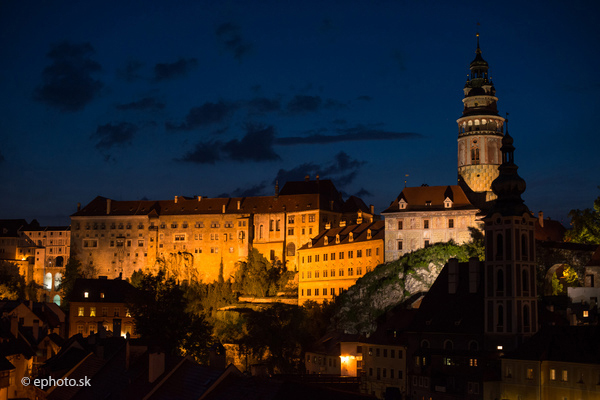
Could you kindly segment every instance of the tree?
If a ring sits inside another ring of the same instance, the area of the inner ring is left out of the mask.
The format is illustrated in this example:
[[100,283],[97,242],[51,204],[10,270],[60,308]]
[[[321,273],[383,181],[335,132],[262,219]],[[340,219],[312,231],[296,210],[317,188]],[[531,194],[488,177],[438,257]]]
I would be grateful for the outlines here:
[[288,276],[287,271],[280,265],[274,265],[268,260],[256,249],[253,249],[248,256],[247,262],[239,262],[235,277],[234,290],[246,295],[259,297],[272,296],[276,295],[277,291],[287,282]]
[[140,335],[155,345],[160,346],[167,352],[173,354],[190,355],[200,361],[206,361],[208,357],[208,350],[212,342],[211,332],[212,328],[206,321],[203,316],[188,311],[188,306],[184,293],[184,289],[178,285],[174,277],[166,278],[164,271],[159,271],[156,275],[144,274],[137,289],[128,301],[128,306],[135,321],[135,329]]
[[0,263],[0,299],[6,299],[10,300],[25,299],[26,284],[24,278],[20,273],[19,268],[16,264],[2,260]]
[[571,219],[571,224],[572,228],[565,233],[565,240],[573,242],[587,244],[600,244],[600,195],[594,202],[593,207],[582,210],[577,209],[570,211],[569,216]]
[[77,279],[85,278],[85,275],[83,271],[83,268],[79,260],[72,254],[71,256],[65,265],[65,271],[64,275],[61,280],[60,284],[60,288],[62,295],[63,300],[60,307],[68,313],[69,307],[69,299]]

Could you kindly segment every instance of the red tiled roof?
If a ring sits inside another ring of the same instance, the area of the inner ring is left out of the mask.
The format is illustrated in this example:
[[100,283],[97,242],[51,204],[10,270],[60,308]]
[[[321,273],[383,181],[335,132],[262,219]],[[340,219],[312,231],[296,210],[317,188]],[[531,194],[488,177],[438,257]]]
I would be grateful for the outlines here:
[[[327,246],[335,245],[337,234],[340,238],[339,244],[351,243],[349,238],[351,231],[353,235],[353,242],[358,242],[370,240],[383,240],[385,234],[384,225],[384,221],[376,221],[373,222],[334,228],[323,231],[312,240],[312,248],[326,246],[324,243],[325,237],[329,238]],[[367,235],[369,228],[371,231],[371,239],[367,239]],[[308,243],[300,248],[300,250],[309,248]]]
[[[398,196],[383,213],[419,211],[430,210],[441,210],[445,209],[444,201],[448,197],[453,203],[451,209],[477,209],[468,199],[461,187],[457,185],[449,186],[432,186],[408,187],[404,188]],[[400,210],[398,204],[402,198],[407,204],[406,209]]]

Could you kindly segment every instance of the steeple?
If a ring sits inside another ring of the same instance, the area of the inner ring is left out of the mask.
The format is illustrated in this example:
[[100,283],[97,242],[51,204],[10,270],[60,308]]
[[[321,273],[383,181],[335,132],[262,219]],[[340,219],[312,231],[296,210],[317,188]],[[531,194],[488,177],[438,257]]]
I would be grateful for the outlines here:
[[497,176],[500,163],[500,150],[504,119],[498,115],[496,91],[489,74],[489,65],[483,58],[480,44],[478,33],[475,57],[470,64],[470,72],[463,89],[464,95],[462,117],[457,120],[458,126],[458,174],[459,182],[467,194],[471,194],[473,203],[479,203],[492,200],[496,197],[491,190],[491,183]]

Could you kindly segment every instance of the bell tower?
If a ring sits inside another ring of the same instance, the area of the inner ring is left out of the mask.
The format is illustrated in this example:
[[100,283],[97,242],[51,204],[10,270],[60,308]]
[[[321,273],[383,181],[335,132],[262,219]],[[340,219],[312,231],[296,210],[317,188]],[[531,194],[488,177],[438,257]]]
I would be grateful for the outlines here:
[[520,196],[525,191],[526,183],[517,173],[518,168],[514,161],[514,150],[513,141],[506,126],[506,134],[502,140],[502,163],[499,168],[498,176],[491,185],[493,191],[497,198],[488,214],[484,219],[485,225],[486,256],[485,267],[485,332],[494,346],[505,351],[509,351],[517,347],[525,338],[534,334],[537,330],[538,323],[537,310],[535,237],[534,232],[536,221]]
[[498,99],[495,95],[495,88],[488,73],[489,65],[482,57],[479,42],[479,34],[477,34],[476,58],[470,63],[470,72],[464,87],[464,106],[462,117],[457,120],[458,126],[458,180],[468,194],[478,194],[482,201],[489,201],[496,198],[491,189],[491,183],[498,175],[498,168],[501,162],[501,141],[503,136],[504,118],[498,115],[497,104]]

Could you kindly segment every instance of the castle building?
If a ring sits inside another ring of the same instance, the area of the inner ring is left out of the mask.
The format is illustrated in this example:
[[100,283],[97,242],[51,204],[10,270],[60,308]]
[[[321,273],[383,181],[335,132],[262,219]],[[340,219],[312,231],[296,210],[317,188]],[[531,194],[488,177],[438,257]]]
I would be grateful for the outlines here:
[[406,187],[383,213],[385,220],[385,261],[391,261],[396,260],[406,253],[429,246],[430,244],[452,240],[459,244],[471,241],[471,228],[478,228],[477,214],[481,211],[471,203],[460,186],[455,185],[451,186],[438,186]]
[[27,283],[33,281],[43,287],[40,300],[54,302],[59,305],[61,301],[60,290],[60,283],[64,274],[64,268],[70,256],[70,242],[71,232],[69,226],[40,226],[36,219],[29,223],[22,219],[15,219],[11,220],[0,220],[0,259],[15,263],[19,266],[21,274],[25,277]]
[[246,261],[250,248],[255,248],[273,263],[283,265],[289,270],[298,270],[298,249],[328,225],[337,226],[342,221],[355,222],[360,212],[364,220],[373,220],[373,214],[361,200],[349,199],[345,202],[330,180],[307,180],[300,182],[288,182],[281,191],[273,196],[222,198],[190,197],[177,196],[172,200],[117,201],[99,196],[72,215],[72,243],[74,254],[86,268],[90,268],[98,275],[114,278],[120,275],[128,277],[136,270],[151,270],[161,267],[180,280],[199,280],[210,282],[217,279],[222,265],[224,279],[233,275],[238,262]]
[[479,35],[477,35],[476,57],[470,64],[470,73],[464,88],[464,106],[462,117],[457,120],[458,126],[458,172],[459,182],[468,193],[468,195],[474,195],[482,201],[489,201],[495,198],[491,188],[491,183],[498,175],[498,168],[501,162],[500,148],[503,132],[504,118],[498,116],[496,91],[488,71],[489,67],[487,62],[482,57],[479,42]]
[[462,116],[458,120],[458,185],[430,187],[426,185],[419,187],[405,187],[399,195],[383,213],[386,223],[385,260],[389,262],[398,259],[404,254],[437,242],[452,240],[459,244],[471,241],[471,228],[481,229],[481,218],[495,197],[491,187],[492,181],[498,177],[498,168],[501,162],[500,146],[503,135],[505,118],[498,116],[496,91],[488,72],[490,65],[482,58],[478,34],[475,60],[470,63],[470,73],[464,87],[463,110]]
[[357,280],[383,262],[384,221],[376,221],[338,227],[325,230],[299,249],[299,270],[298,301],[299,305],[310,300],[320,303],[324,301],[330,301],[355,284]]

